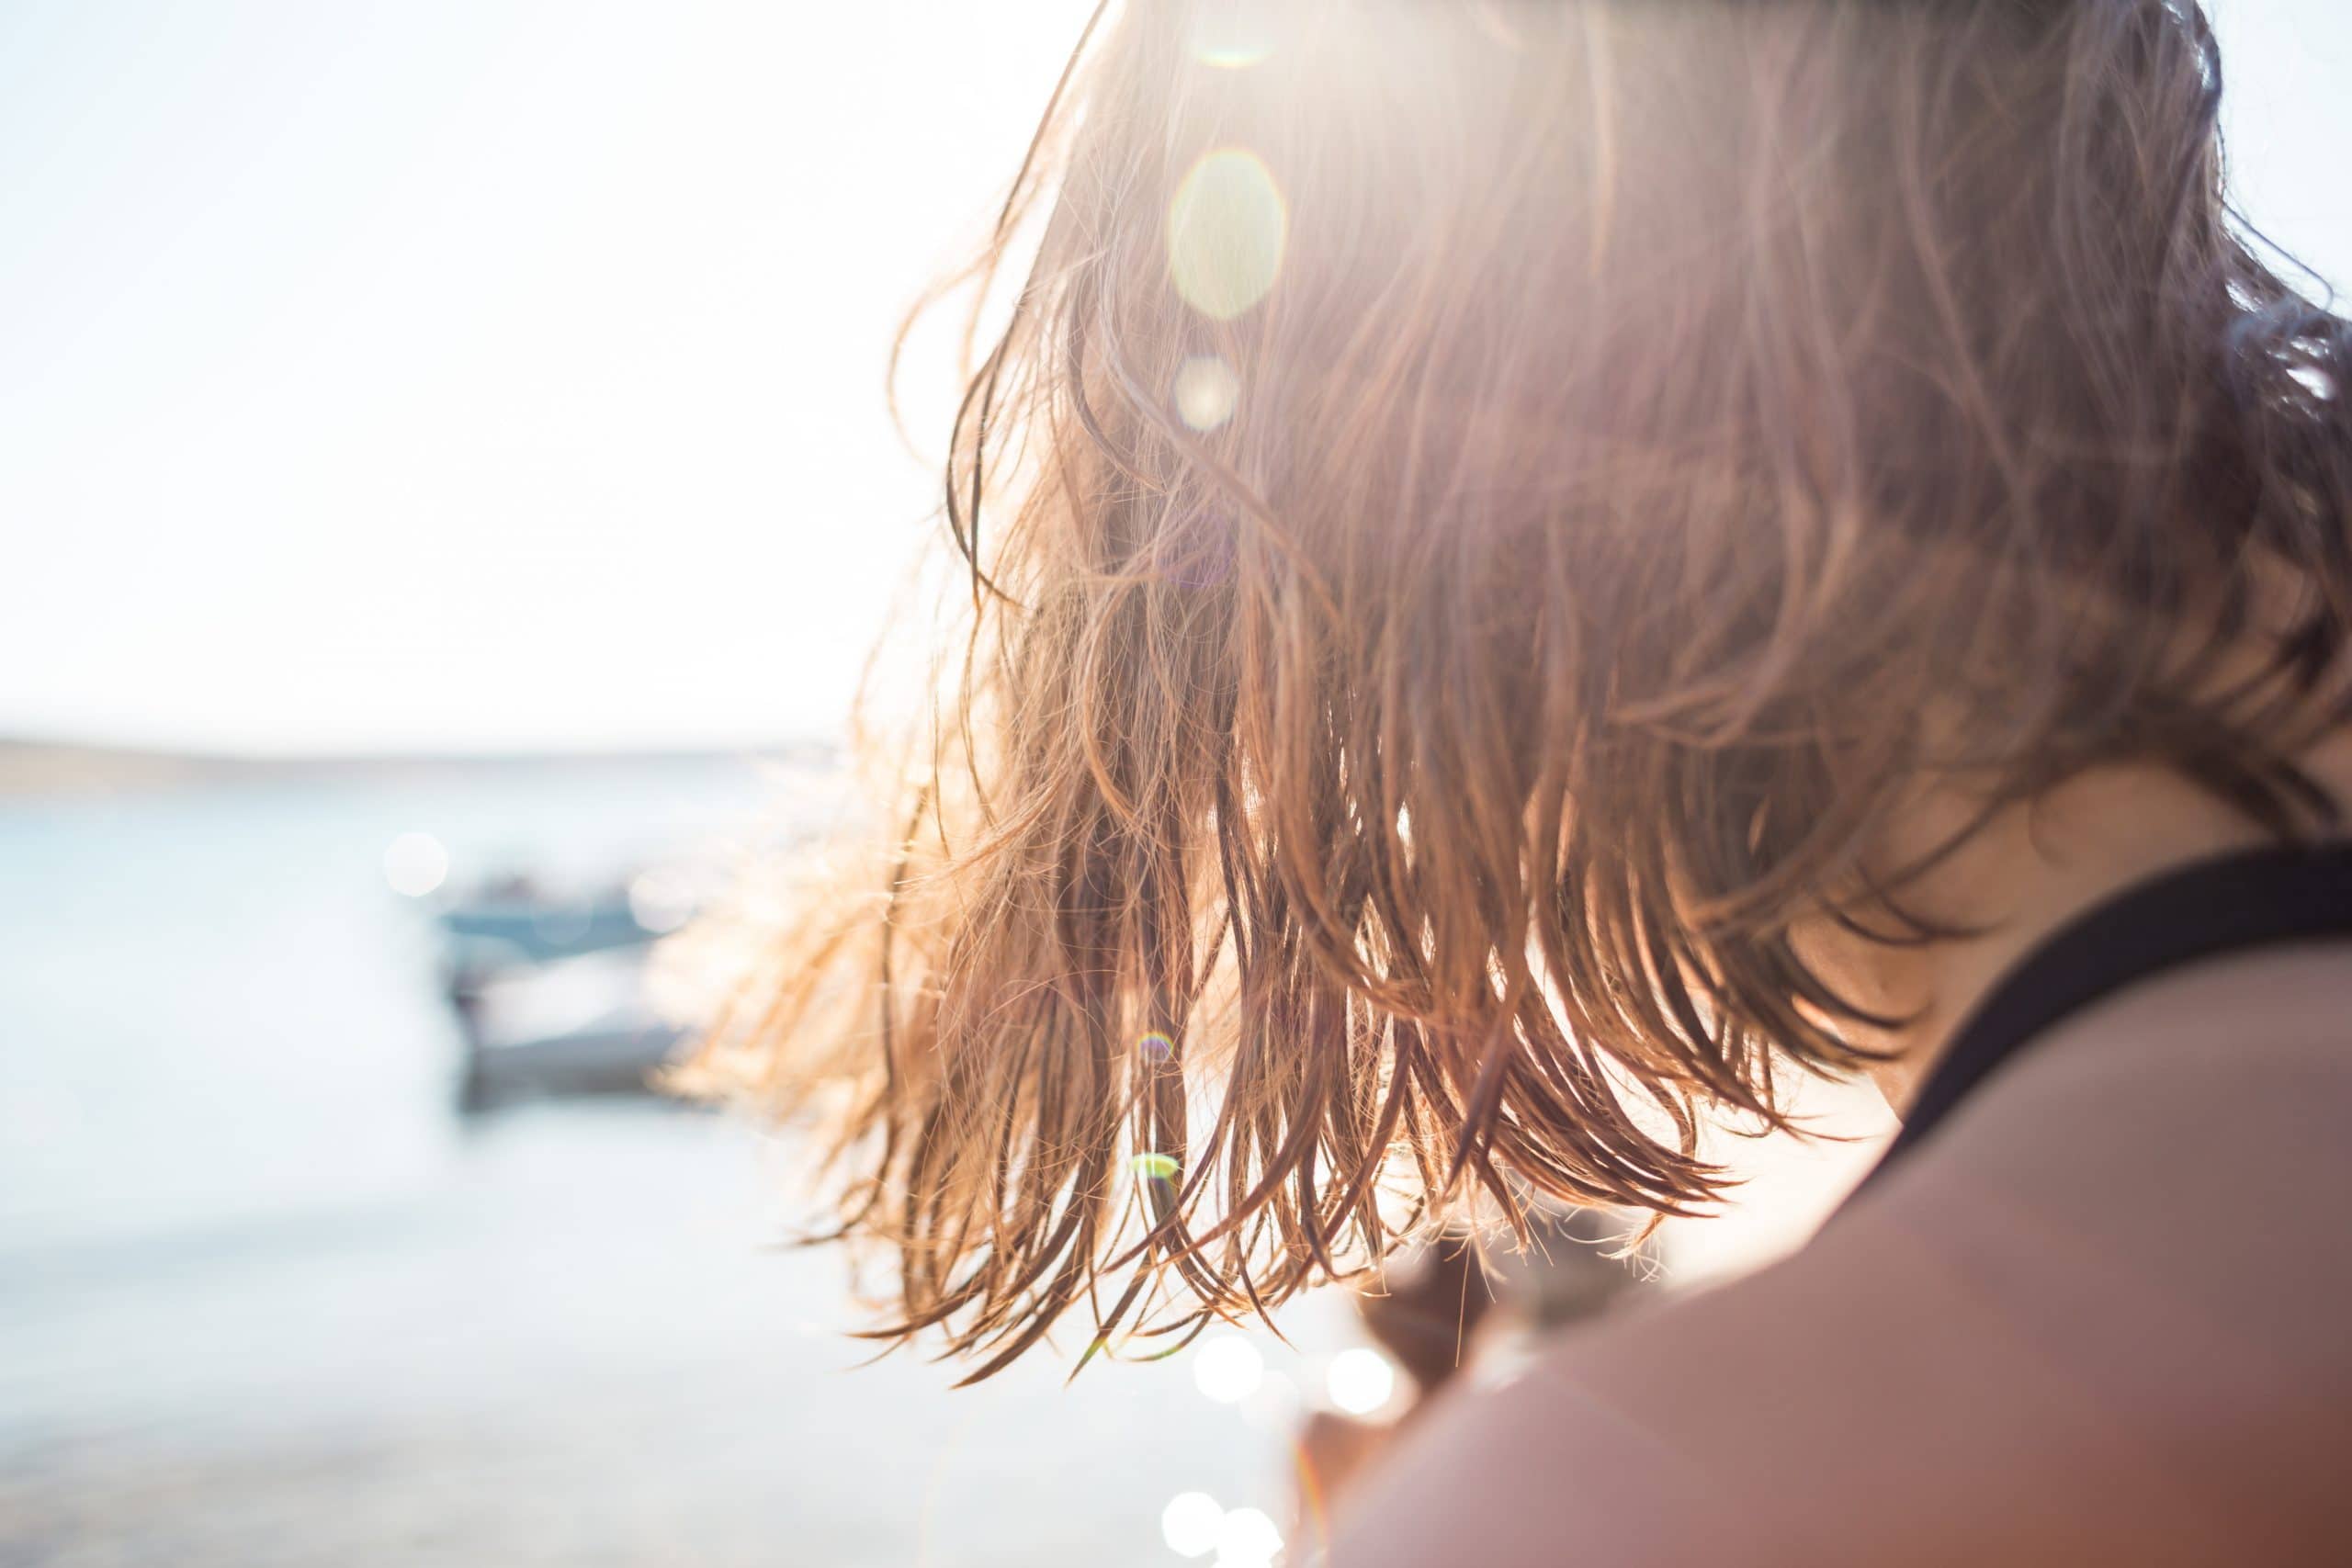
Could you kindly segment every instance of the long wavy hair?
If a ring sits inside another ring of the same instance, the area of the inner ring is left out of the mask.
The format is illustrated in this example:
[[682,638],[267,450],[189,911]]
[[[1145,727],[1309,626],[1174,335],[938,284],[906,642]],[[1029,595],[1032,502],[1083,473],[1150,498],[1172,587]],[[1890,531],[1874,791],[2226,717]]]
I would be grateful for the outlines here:
[[987,1376],[1082,1304],[1087,1350],[1136,1351],[1374,1264],[1434,1209],[1543,1198],[1679,1214],[1723,1187],[1693,1140],[1709,1106],[1779,1124],[1790,1070],[1850,1072],[1869,1013],[1799,955],[1801,920],[1895,944],[1952,936],[1905,893],[1970,828],[1895,865],[1871,851],[1920,780],[1964,780],[1986,818],[2089,767],[2150,761],[2177,771],[2284,836],[2316,831],[2329,807],[2292,758],[2346,716],[2324,682],[2352,626],[2346,324],[2286,282],[2224,203],[2215,40],[2192,0],[1130,0],[1091,23],[971,281],[986,334],[954,428],[944,515],[961,565],[932,714],[873,753],[880,847],[802,898],[710,1032],[696,1076],[830,1134],[838,1230],[887,1257],[885,1337],[937,1328]]

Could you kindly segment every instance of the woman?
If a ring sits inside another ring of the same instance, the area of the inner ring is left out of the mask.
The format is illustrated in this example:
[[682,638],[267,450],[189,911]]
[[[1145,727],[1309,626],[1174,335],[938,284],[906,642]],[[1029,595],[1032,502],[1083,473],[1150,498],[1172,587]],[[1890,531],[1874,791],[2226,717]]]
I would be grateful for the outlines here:
[[1871,1074],[1910,1122],[1890,1161],[1805,1253],[1743,1282],[1576,1336],[1506,1389],[1453,1400],[1361,1488],[1330,1553],[1345,1568],[1421,1562],[2278,1562],[2351,1560],[2351,1248],[2336,1207],[2352,1184],[2352,862],[2342,843],[2352,568],[2346,323],[2309,303],[2233,228],[2220,183],[2218,53],[2193,0],[1756,0],[1755,4],[1314,0],[1238,6],[1132,0],[1083,43],[982,269],[1036,252],[957,421],[947,511],[970,580],[934,721],[913,740],[863,896],[818,898],[713,1037],[707,1066],[837,1129],[842,1229],[889,1257],[888,1335],[936,1331],[985,1377],[1065,1324],[1086,1356],[1153,1354],[1201,1322],[1366,1271],[1437,1213],[1516,1215],[1526,1196],[1679,1215],[1721,1194],[1693,1134],[1713,1113],[1774,1126],[1792,1076]]

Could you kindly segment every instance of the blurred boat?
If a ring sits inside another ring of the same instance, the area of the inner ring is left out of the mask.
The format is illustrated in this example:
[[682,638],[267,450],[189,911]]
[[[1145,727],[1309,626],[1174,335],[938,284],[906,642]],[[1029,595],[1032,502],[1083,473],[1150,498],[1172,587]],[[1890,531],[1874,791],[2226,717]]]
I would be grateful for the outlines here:
[[454,901],[438,915],[447,997],[459,1022],[466,1050],[459,1089],[460,1108],[475,1111],[525,1099],[650,1092],[650,1078],[679,1044],[680,1032],[656,1016],[643,996],[643,969],[651,943],[684,921],[692,904],[653,876],[642,875],[627,885],[583,895],[546,893],[526,877],[508,876]]
[[445,947],[455,968],[496,968],[545,963],[582,954],[645,945],[675,927],[676,920],[649,924],[627,887],[613,887],[573,897],[545,892],[527,877],[509,876],[492,884],[442,909],[438,917]]

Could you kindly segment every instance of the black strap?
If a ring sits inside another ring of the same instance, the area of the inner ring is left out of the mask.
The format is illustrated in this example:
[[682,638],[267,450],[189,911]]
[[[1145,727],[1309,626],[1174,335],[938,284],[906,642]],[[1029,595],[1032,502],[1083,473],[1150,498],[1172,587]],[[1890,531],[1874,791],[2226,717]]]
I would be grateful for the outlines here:
[[2139,979],[2204,958],[2256,947],[2352,935],[2352,845],[2272,847],[2202,862],[2128,889],[2063,927],[1999,980],[1955,1035],[1953,1043],[1922,1087],[1898,1134],[1862,1185],[1865,1189],[1927,1139],[1984,1079],[2067,1017]]

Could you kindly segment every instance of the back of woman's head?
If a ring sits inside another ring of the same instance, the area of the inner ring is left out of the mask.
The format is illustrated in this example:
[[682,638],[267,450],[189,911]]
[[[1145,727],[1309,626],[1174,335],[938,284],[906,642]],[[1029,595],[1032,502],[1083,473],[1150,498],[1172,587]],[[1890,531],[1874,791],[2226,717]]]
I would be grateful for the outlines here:
[[[954,434],[949,515],[971,582],[944,692],[862,895],[817,898],[714,1034],[705,1066],[837,1128],[846,1227],[895,1247],[894,1331],[935,1325],[999,1365],[1081,1301],[1097,1339],[1261,1303],[1379,1258],[1425,1206],[1478,1191],[1676,1212],[1715,1190],[1691,1143],[1697,1104],[1775,1116],[1777,1072],[1849,1067],[1860,1009],[1801,958],[1792,927],[1823,919],[1889,942],[1944,935],[1904,894],[1923,867],[1872,853],[1921,779],[1960,780],[1988,812],[2108,761],[2171,765],[2282,833],[2313,819],[2295,748],[2333,718],[2311,694],[2352,620],[2343,325],[2291,292],[2237,236],[2222,203],[2214,44],[2190,0],[1754,0],[1745,4],[1312,0],[1238,6],[1138,0],[1097,19],[983,265],[1036,244],[1007,329],[978,367]],[[2257,632],[2267,660],[2232,684],[2220,660]]]

